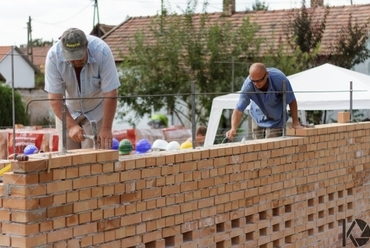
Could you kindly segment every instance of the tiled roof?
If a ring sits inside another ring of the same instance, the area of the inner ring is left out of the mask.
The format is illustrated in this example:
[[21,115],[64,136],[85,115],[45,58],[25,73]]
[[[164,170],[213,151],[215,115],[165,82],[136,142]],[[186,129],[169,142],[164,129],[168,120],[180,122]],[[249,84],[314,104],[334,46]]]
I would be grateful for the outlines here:
[[93,29],[90,33],[90,35],[95,35],[93,36],[101,37],[111,30],[116,26],[112,25],[102,24],[99,24],[95,25]]
[[[31,60],[26,57],[28,56],[24,56],[25,53],[19,48],[15,46],[14,49],[18,54],[22,55],[23,59],[35,70],[35,73],[39,74],[40,72],[39,68],[35,66],[35,64],[30,61]],[[11,54],[12,46],[0,46],[0,62],[7,56]]]
[[[295,15],[301,9],[289,9],[287,10],[255,11],[237,12],[230,16],[223,17],[222,12],[214,13],[209,14],[210,24],[219,22],[221,20],[225,19],[232,22],[234,28],[240,26],[245,18],[249,17],[252,24],[255,23],[259,26],[258,36],[265,38],[269,42],[260,48],[264,50],[272,44],[278,44],[279,38],[286,39],[286,28],[293,19]],[[335,7],[330,7],[326,23],[326,27],[321,46],[321,53],[328,53],[332,42],[340,29],[348,25],[349,15],[352,14],[352,25],[357,22],[360,26],[364,25],[369,19],[370,9],[370,4],[364,5],[351,5]],[[135,33],[140,30],[148,31],[151,24],[156,16],[149,16],[147,17],[135,17],[131,18],[117,26],[103,37],[104,41],[110,46],[114,55],[116,61],[122,61],[122,55],[127,54],[130,41],[132,41]],[[314,13],[314,20],[319,17],[321,21],[325,11],[323,7],[317,7]],[[192,20],[199,21],[201,14],[196,14]],[[147,41],[151,41],[150,32],[146,32],[147,36]]]
[[33,47],[32,50],[33,55],[31,59],[31,56],[27,56],[27,48],[25,47],[20,48],[20,49],[24,55],[25,55],[32,61],[34,65],[41,69],[44,66],[47,53],[50,48],[50,46],[45,46],[47,47]]
[[10,46],[0,46],[0,61],[3,60],[3,59],[7,54],[11,52],[12,47]]

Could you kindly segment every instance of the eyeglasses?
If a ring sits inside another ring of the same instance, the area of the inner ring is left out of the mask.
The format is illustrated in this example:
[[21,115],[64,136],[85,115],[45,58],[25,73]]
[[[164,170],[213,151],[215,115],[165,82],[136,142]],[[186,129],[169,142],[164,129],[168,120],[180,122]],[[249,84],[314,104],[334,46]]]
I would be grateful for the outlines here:
[[252,79],[250,80],[254,83],[258,83],[262,82],[265,78],[267,74],[267,71],[262,78],[258,80],[252,80]]

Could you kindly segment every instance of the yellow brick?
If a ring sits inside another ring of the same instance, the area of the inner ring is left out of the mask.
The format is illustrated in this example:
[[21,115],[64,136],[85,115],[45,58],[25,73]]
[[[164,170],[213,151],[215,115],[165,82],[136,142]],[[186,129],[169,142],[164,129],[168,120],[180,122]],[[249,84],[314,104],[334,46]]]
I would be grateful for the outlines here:
[[337,116],[338,120],[338,123],[346,123],[350,122],[350,112],[338,112]]

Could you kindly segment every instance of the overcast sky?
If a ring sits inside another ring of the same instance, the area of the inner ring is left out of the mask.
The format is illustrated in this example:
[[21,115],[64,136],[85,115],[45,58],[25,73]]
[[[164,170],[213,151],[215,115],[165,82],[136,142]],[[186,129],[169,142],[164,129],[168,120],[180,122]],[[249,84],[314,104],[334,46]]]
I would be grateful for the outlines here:
[[[138,16],[150,16],[155,15],[161,11],[161,0],[98,0],[99,15],[95,15],[95,23],[94,20],[94,6],[95,0],[1,0],[0,9],[1,9],[0,22],[0,46],[9,46],[14,45],[19,46],[27,43],[27,23],[31,17],[32,35],[32,39],[42,39],[45,41],[57,40],[63,32],[65,30],[71,27],[79,28],[88,33],[92,30],[94,23],[96,24],[99,20],[101,24],[117,25],[123,22],[127,16],[133,17]],[[280,9],[298,8],[302,1],[300,0],[266,0],[261,2],[268,4],[269,10]],[[188,0],[163,0],[164,4],[172,10],[182,14],[181,9],[186,8]],[[222,9],[222,4],[223,0],[208,0],[207,13],[220,12]],[[255,0],[236,0],[236,11],[244,11],[248,7],[250,10]],[[325,0],[324,3],[331,5],[347,5],[351,4],[351,0]],[[370,4],[370,0],[352,0],[352,4]],[[201,12],[203,4],[203,0],[199,0],[198,5],[197,12]],[[306,0],[309,5],[310,0]]]

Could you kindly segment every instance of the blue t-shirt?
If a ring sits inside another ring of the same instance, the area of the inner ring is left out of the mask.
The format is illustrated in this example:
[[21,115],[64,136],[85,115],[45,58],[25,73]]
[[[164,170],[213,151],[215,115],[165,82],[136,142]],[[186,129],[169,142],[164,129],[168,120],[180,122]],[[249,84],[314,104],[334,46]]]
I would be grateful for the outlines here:
[[265,128],[273,128],[282,127],[284,123],[283,120],[283,108],[286,112],[286,122],[289,117],[287,113],[286,106],[283,107],[283,81],[286,81],[286,105],[290,104],[295,98],[294,92],[288,79],[283,72],[275,68],[267,68],[268,73],[268,91],[263,91],[259,90],[250,79],[249,75],[243,84],[236,108],[243,113],[244,111],[250,103],[250,114],[258,126]]

